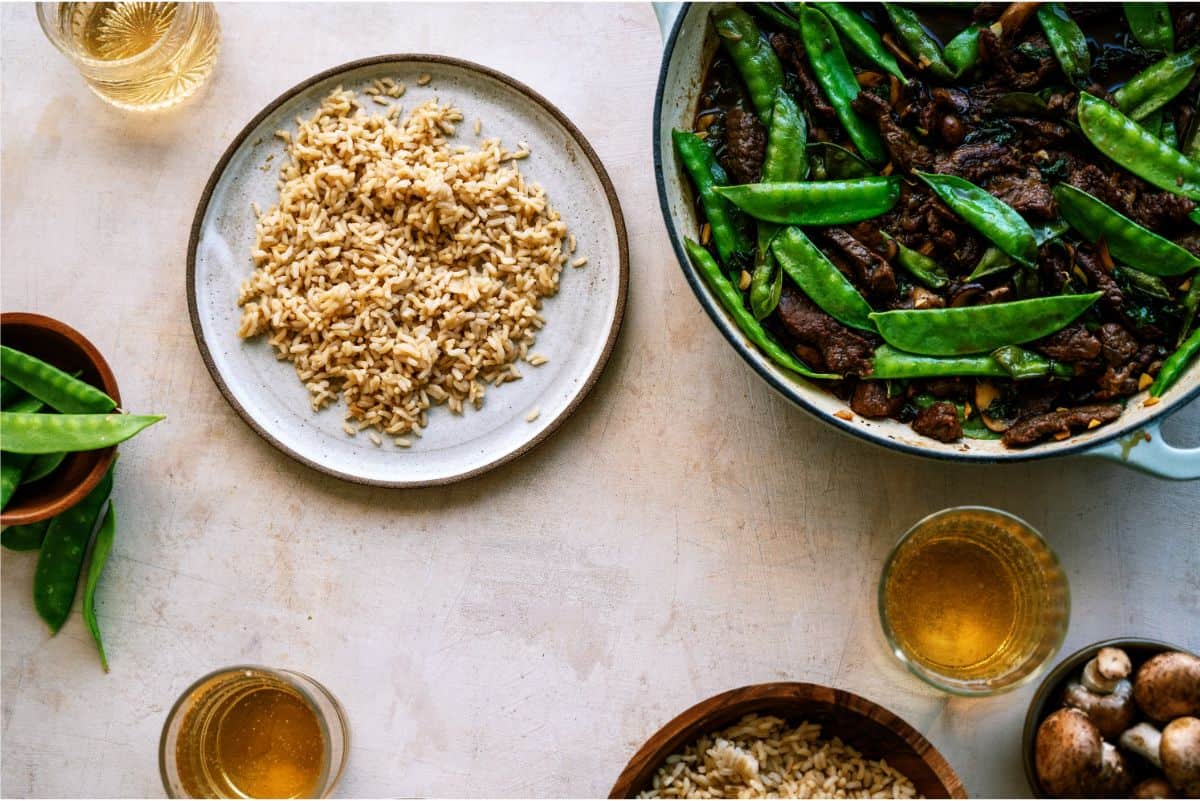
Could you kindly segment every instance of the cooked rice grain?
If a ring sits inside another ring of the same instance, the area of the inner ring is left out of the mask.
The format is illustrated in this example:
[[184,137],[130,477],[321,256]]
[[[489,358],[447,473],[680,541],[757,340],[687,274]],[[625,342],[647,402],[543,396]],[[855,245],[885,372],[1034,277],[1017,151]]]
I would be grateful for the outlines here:
[[641,794],[641,798],[915,798],[917,793],[909,779],[882,760],[869,760],[837,738],[820,740],[820,726],[806,722],[794,727],[777,717],[750,714],[726,730],[704,736],[689,745],[682,753],[670,755],[654,776],[652,788]]
[[280,358],[292,361],[317,410],[341,397],[347,402],[347,419],[395,437],[426,424],[426,409],[442,402],[459,414],[466,403],[481,406],[486,386],[520,378],[514,362],[531,347],[542,324],[541,300],[557,292],[568,230],[537,184],[527,184],[496,138],[481,141],[478,151],[446,143],[463,117],[457,109],[429,100],[401,121],[365,112],[353,93],[339,88],[328,96],[311,120],[299,121],[294,135],[282,131],[290,159],[281,169],[279,202],[258,216],[253,275],[241,286],[239,337],[266,336]]

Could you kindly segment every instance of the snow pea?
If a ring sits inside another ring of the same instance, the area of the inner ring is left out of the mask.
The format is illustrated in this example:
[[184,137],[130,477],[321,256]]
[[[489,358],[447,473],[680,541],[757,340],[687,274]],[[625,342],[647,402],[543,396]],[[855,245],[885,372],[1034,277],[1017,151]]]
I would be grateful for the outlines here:
[[1149,296],[1165,300],[1170,300],[1172,296],[1170,291],[1161,278],[1123,265],[1114,265],[1113,275],[1122,285]]
[[1200,162],[1172,148],[1115,108],[1086,92],[1080,94],[1077,113],[1080,125],[1087,138],[1099,151],[1119,165],[1158,188],[1200,201]]
[[802,376],[817,379],[836,379],[841,377],[836,374],[819,373],[812,370],[776,341],[762,326],[745,307],[741,293],[722,272],[719,266],[708,251],[693,240],[685,238],[685,247],[692,263],[712,290],[743,334],[775,363]]
[[[778,89],[776,94],[771,116],[762,174],[763,183],[802,181],[808,170],[806,147],[807,127],[803,113],[784,89]],[[758,248],[749,293],[750,307],[756,318],[760,320],[768,316],[778,305],[782,289],[782,274],[770,253],[770,245],[779,229],[777,224],[760,221],[757,232]]]
[[909,9],[886,1],[883,5],[896,32],[918,65],[937,77],[948,80],[955,78],[954,70],[944,61],[939,43],[925,29],[916,13]]
[[[988,247],[967,279],[973,281],[979,278],[1006,270],[1015,266],[1015,262],[1005,253],[994,245]],[[1064,220],[1056,220],[1048,223],[1032,227],[1036,243],[1040,246],[1056,238],[1071,228]]]
[[97,646],[103,670],[107,673],[109,669],[107,660],[95,611],[95,595],[102,572],[112,548],[115,536],[116,516],[114,504],[110,501],[94,543],[85,580],[83,602],[83,618]]
[[823,13],[863,57],[899,79],[903,84],[907,84],[908,80],[901,70],[895,58],[886,48],[878,31],[857,12],[840,3],[832,2],[813,2],[812,5]]
[[983,189],[957,176],[915,172],[923,179],[948,206],[1004,252],[1026,266],[1034,267],[1037,256],[1037,242],[1031,227],[1016,211]]
[[878,130],[861,117],[851,106],[861,91],[855,74],[847,58],[832,24],[823,12],[805,4],[799,11],[804,46],[815,76],[828,97],[843,128],[863,158],[873,164],[882,164],[887,158]]
[[750,250],[752,245],[734,219],[734,211],[728,202],[713,191],[716,186],[727,183],[728,178],[708,144],[694,133],[674,129],[672,136],[675,149],[701,200],[719,256],[724,264],[728,264],[735,253]]
[[1061,364],[1015,346],[999,349],[992,354],[974,356],[940,357],[907,353],[884,343],[875,349],[871,378],[884,379],[910,379],[958,376],[995,377],[1019,379],[1050,375],[1065,377],[1072,375],[1073,371],[1069,365]]
[[1195,76],[1200,65],[1200,45],[1168,56],[1144,69],[1115,91],[1113,95],[1119,109],[1134,120],[1143,121],[1146,117],[1164,106],[1185,90]]
[[897,260],[901,266],[922,284],[931,289],[940,289],[948,284],[949,278],[944,269],[931,258],[906,246],[901,242],[885,232],[880,231],[886,238],[896,244],[897,250]]
[[26,394],[21,388],[6,378],[0,378],[0,409],[6,408],[13,402]]
[[0,412],[0,447],[9,452],[20,454],[43,454],[71,451],[94,450],[111,446],[130,438],[149,426],[163,419],[162,415],[98,414],[43,414],[10,412]]
[[1174,118],[1169,115],[1162,123],[1160,129],[1159,138],[1171,148],[1178,150],[1179,148],[1178,134]]
[[745,83],[757,114],[764,123],[769,123],[775,92],[784,85],[783,69],[774,50],[762,35],[757,25],[747,12],[735,6],[729,6],[713,13],[713,24],[720,41]]
[[0,367],[6,378],[51,407],[63,413],[101,413],[110,411],[116,407],[116,402],[102,391],[41,360],[6,346],[0,346]]
[[783,270],[816,305],[842,323],[855,328],[871,331],[876,330],[870,319],[871,307],[854,286],[837,268],[808,238],[800,228],[792,226],[784,230],[776,239],[772,247],[772,251]]
[[811,142],[806,149],[813,176],[821,180],[835,180],[868,177],[877,174],[874,169],[856,154],[838,145],[828,142]]
[[748,293],[749,308],[756,320],[763,320],[774,311],[781,299],[783,283],[783,275],[770,251],[771,243],[778,229],[768,222],[759,225],[756,260]]
[[780,27],[796,33],[800,33],[800,26],[798,20],[787,13],[776,8],[772,4],[763,2],[756,2],[751,4],[751,8],[757,13],[771,21]]
[[1180,345],[1186,337],[1196,317],[1197,311],[1200,306],[1200,272],[1191,278],[1188,289],[1180,303],[1182,314],[1180,331],[1176,345]]
[[27,454],[5,453],[0,464],[0,510],[7,506],[20,483],[33,457]]
[[1140,45],[1149,49],[1170,52],[1174,47],[1174,32],[1169,4],[1158,2],[1127,2],[1122,5],[1131,32]]
[[981,28],[977,23],[973,23],[951,39],[946,45],[943,51],[944,60],[954,73],[955,77],[959,77],[977,65],[980,60],[979,35]]
[[[11,499],[34,457],[28,454],[10,452],[6,450],[0,460],[0,511],[4,508]],[[22,392],[22,396],[10,404],[7,411],[18,414],[32,414],[38,412],[44,405],[42,401]],[[3,438],[4,431],[0,428],[0,444],[7,445]]]
[[54,472],[61,464],[67,455],[66,451],[47,454],[41,454],[34,456],[21,478],[21,484],[31,483],[42,479]]
[[1090,194],[1069,184],[1059,184],[1052,188],[1063,216],[1084,238],[1093,243],[1103,238],[1113,257],[1141,271],[1158,276],[1180,275],[1200,267],[1200,259],[1185,249],[1133,221]]
[[1200,327],[1184,341],[1176,351],[1164,361],[1155,380],[1149,389],[1149,395],[1153,397],[1160,397],[1181,377],[1194,358],[1200,353]]
[[1091,66],[1091,61],[1086,38],[1079,26],[1060,2],[1041,4],[1036,13],[1038,20],[1064,75],[1073,83],[1081,84],[1086,78]]
[[36,550],[40,548],[51,520],[47,519],[36,523],[7,527],[0,535],[0,545],[10,550],[17,551],[23,551]]
[[1070,365],[1047,359],[1038,354],[1013,345],[1007,345],[993,351],[991,357],[1006,370],[1011,378],[1018,380],[1049,375],[1060,377],[1070,377],[1074,375],[1074,370]]
[[756,219],[785,224],[806,225],[836,225],[864,220],[883,214],[897,202],[900,192],[900,179],[896,176],[874,176],[865,178],[839,181],[764,183],[714,187],[714,191]]
[[104,504],[111,494],[113,483],[113,470],[111,466],[102,480],[82,501],[53,519],[46,533],[35,571],[33,589],[35,606],[39,614],[55,633],[59,630],[68,617],[82,569],[86,551]]
[[923,355],[944,356],[989,352],[1004,346],[1024,343],[1055,332],[1069,324],[1089,308],[1102,293],[1097,292],[1088,294],[1051,296],[978,306],[919,310],[899,310],[873,313],[869,316],[886,343],[902,350]]

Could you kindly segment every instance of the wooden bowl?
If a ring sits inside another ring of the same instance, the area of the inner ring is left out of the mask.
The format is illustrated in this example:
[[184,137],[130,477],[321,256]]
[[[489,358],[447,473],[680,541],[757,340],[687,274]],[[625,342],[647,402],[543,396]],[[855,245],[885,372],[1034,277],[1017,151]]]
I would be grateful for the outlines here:
[[610,791],[610,798],[633,798],[652,784],[653,777],[669,755],[676,753],[701,736],[725,728],[749,713],[776,715],[794,724],[804,721],[821,724],[821,738],[838,737],[870,759],[882,759],[910,778],[918,793],[929,798],[967,798],[965,787],[942,755],[913,727],[883,707],[852,693],[814,684],[789,682],[754,685],[725,692],[699,703],[676,717],[650,738],[628,763]]
[[[119,390],[114,376],[108,364],[94,345],[75,329],[55,319],[38,314],[13,312],[0,314],[0,340],[5,345],[41,359],[69,373],[80,372],[80,379],[100,388],[120,404]],[[86,496],[100,481],[115,459],[116,446],[107,449],[70,453],[55,471],[41,480],[20,486],[0,515],[0,526],[28,524],[48,519],[72,507]]]
[[1134,638],[1115,638],[1094,643],[1079,650],[1064,659],[1047,675],[1034,693],[1024,722],[1022,738],[1022,751],[1025,776],[1035,798],[1052,798],[1042,788],[1036,776],[1035,763],[1035,748],[1036,732],[1043,720],[1060,707],[1060,700],[1067,684],[1078,677],[1086,664],[1102,647],[1117,647],[1127,652],[1133,664],[1134,674],[1142,663],[1159,653],[1167,651],[1179,651],[1188,652],[1188,650],[1162,641]]

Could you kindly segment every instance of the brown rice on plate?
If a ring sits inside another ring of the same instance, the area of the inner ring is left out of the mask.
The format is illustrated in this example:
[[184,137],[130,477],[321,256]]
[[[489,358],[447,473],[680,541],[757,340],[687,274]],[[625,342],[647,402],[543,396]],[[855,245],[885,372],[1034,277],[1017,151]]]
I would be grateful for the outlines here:
[[838,738],[820,740],[820,725],[805,722],[793,727],[778,717],[749,714],[733,726],[691,742],[683,752],[669,756],[654,777],[651,789],[640,794],[640,798],[913,798],[918,796],[910,780],[883,760],[869,760]]
[[310,120],[298,120],[295,134],[281,130],[289,158],[281,169],[278,203],[258,214],[253,274],[241,286],[239,337],[265,335],[280,359],[292,361],[316,411],[342,396],[347,404],[345,429],[349,434],[370,427],[394,437],[425,427],[429,406],[444,403],[457,414],[467,402],[480,407],[487,387],[522,377],[515,363],[528,355],[543,322],[542,299],[556,294],[569,231],[539,185],[525,182],[516,164],[529,151],[508,152],[496,138],[481,141],[478,149],[449,143],[462,112],[435,99],[419,105],[403,120],[398,107],[367,114],[353,92],[337,88]]

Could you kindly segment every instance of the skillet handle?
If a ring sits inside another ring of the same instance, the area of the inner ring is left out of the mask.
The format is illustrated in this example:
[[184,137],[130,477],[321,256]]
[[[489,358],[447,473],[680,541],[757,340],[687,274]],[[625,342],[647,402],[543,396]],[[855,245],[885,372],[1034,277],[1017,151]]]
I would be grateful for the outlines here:
[[1182,448],[1172,446],[1163,439],[1159,423],[1155,421],[1128,435],[1090,450],[1087,455],[1112,461],[1159,478],[1174,480],[1190,480],[1200,478],[1200,447]]
[[652,6],[659,25],[664,44],[670,32],[670,31],[676,20],[683,11],[683,2],[652,2]]

